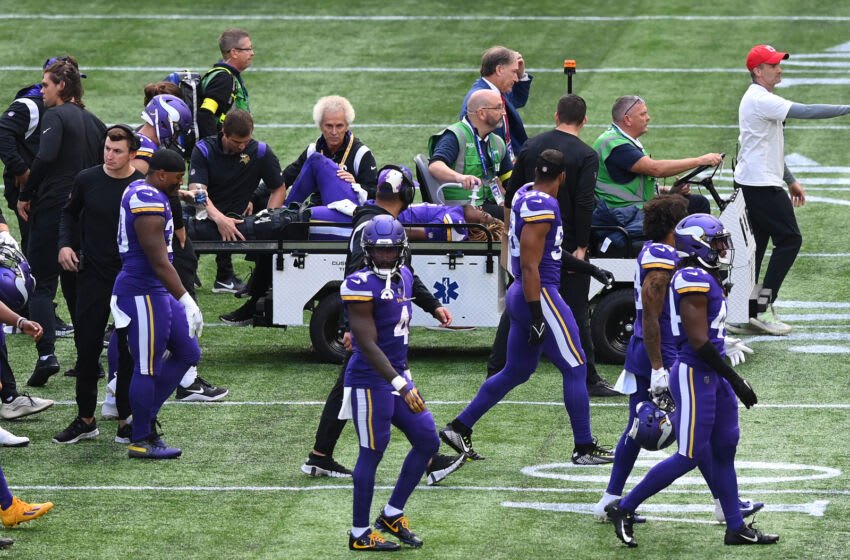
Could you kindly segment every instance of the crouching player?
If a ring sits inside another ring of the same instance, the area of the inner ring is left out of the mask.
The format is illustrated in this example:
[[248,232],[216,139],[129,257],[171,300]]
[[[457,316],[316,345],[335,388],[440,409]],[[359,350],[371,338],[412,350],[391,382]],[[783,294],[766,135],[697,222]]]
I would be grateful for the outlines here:
[[353,472],[353,525],[349,541],[350,550],[399,550],[399,545],[385,540],[368,525],[377,467],[389,442],[392,425],[403,432],[412,445],[388,503],[375,520],[375,528],[394,536],[407,545],[418,548],[423,541],[409,530],[408,518],[402,513],[406,502],[425,472],[429,460],[438,450],[439,442],[433,417],[410,378],[407,368],[408,326],[411,315],[413,272],[404,264],[407,250],[407,240],[403,225],[390,215],[378,215],[364,226],[361,242],[365,256],[366,267],[346,278],[340,292],[348,316],[352,337],[353,353],[345,373],[343,405],[340,419],[353,419],[359,441],[359,456]]
[[673,421],[677,437],[678,451],[652,468],[638,485],[622,499],[612,502],[605,509],[614,525],[616,536],[630,547],[638,546],[633,534],[634,512],[638,506],[704,461],[711,462],[711,488],[720,501],[727,525],[724,543],[728,545],[769,544],[779,541],[778,535],[765,534],[744,523],[738,499],[738,488],[734,462],[739,435],[737,396],[748,409],[759,401],[752,387],[723,361],[726,311],[726,294],[719,275],[721,267],[728,268],[732,261],[731,235],[715,217],[705,214],[695,214],[685,218],[676,226],[674,237],[676,250],[683,257],[682,268],[673,274],[670,284],[670,326],[678,354],[670,370],[669,387],[676,405]]
[[162,405],[174,391],[188,368],[197,364],[200,358],[200,350],[196,337],[200,335],[203,321],[199,308],[183,286],[172,264],[172,240],[174,229],[168,197],[180,188],[186,164],[178,153],[169,149],[160,149],[151,158],[145,179],[132,182],[124,192],[121,205],[118,233],[118,245],[123,267],[115,280],[111,305],[116,329],[126,328],[130,351],[135,361],[129,396],[133,420],[131,442],[127,452],[130,458],[166,459],[180,457],[181,449],[167,446],[155,431],[156,417]]

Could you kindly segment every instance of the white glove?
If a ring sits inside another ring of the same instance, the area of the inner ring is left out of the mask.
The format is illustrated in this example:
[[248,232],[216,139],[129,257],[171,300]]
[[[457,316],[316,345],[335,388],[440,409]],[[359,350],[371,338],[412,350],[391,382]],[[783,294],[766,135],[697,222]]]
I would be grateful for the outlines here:
[[2,231],[0,234],[0,245],[8,245],[13,247],[17,250],[20,250],[19,244],[11,234],[10,232],[6,231]]
[[364,189],[357,183],[351,183],[351,187],[355,194],[358,196],[359,204],[362,205],[365,203],[368,198],[368,192]]
[[189,337],[200,337],[203,329],[203,318],[200,310],[198,306],[192,298],[190,294],[187,291],[179,300],[179,302],[185,309],[189,330]]
[[746,354],[753,354],[753,350],[742,343],[741,339],[727,336],[724,340],[725,346],[726,354],[730,361],[732,367],[738,366],[746,361]]
[[354,211],[358,207],[353,202],[347,199],[337,201],[333,202],[326,206],[330,209],[335,210],[349,216],[353,216]]
[[651,369],[650,390],[653,395],[656,396],[669,389],[669,371],[665,368],[658,369]]

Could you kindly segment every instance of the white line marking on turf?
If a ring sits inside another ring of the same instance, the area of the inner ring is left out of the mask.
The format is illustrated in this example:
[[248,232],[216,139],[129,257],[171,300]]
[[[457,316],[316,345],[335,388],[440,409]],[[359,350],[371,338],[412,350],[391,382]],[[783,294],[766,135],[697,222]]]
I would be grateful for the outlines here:
[[[204,492],[298,492],[343,490],[348,491],[353,489],[353,484],[332,484],[326,485],[302,486],[158,486],[104,485],[93,486],[29,485],[10,485],[11,490],[63,491],[131,491]],[[593,488],[522,487],[476,486],[431,486],[421,485],[416,490],[437,491],[457,491],[567,494],[572,493],[601,493],[605,491],[605,487]],[[738,489],[742,495],[756,492],[761,495],[776,494],[819,495],[850,496],[850,490],[811,489],[807,490],[787,489],[764,489],[760,488],[744,489]],[[666,488],[664,494],[699,495],[711,494],[709,490],[694,489],[690,490]],[[376,486],[375,490],[392,491],[394,486]]]
[[796,353],[823,354],[845,354],[850,353],[850,347],[845,346],[823,345],[810,345],[808,346],[792,346],[788,348],[788,351]]
[[[500,504],[504,507],[545,511],[587,514],[593,514],[595,503],[555,503],[533,502],[517,502],[505,501]],[[641,514],[650,513],[714,513],[715,508],[714,504],[643,504],[638,508]],[[830,501],[824,500],[818,500],[813,502],[798,504],[767,504],[762,511],[769,512],[801,513],[816,517],[823,517]],[[716,520],[702,520],[679,518],[667,518],[647,517],[647,519],[661,519],[682,522],[716,524]]]
[[[850,302],[837,302],[817,301],[779,300],[772,305],[778,308],[786,308],[819,309],[823,308],[836,309],[850,309]],[[850,253],[842,253],[841,256],[850,256]]]
[[49,14],[27,13],[0,13],[0,20],[132,20],[221,21],[309,21],[326,22],[330,21],[347,22],[372,21],[372,22],[405,21],[417,22],[424,21],[469,21],[502,22],[528,21],[533,22],[584,22],[595,23],[647,21],[724,22],[754,21],[761,22],[771,21],[790,22],[850,22],[850,17],[843,16],[791,15],[709,15],[676,15],[672,14],[619,16],[571,15],[512,15],[508,16],[475,14],[471,15],[367,15],[350,14],[342,15],[308,14],[298,15],[272,13],[251,15],[239,14],[94,14]]

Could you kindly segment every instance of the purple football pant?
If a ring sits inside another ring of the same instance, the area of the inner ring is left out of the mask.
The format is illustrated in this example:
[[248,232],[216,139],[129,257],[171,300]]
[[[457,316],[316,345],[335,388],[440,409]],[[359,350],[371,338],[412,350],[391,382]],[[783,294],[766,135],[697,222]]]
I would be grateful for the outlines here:
[[128,328],[128,340],[130,352],[134,359],[134,369],[129,394],[132,413],[132,442],[145,441],[151,434],[151,424],[163,404],[174,391],[188,368],[200,361],[200,349],[196,338],[190,337],[187,319],[183,306],[170,294],[151,294],[140,296],[117,296],[117,306],[131,319]]
[[337,173],[341,168],[328,157],[317,152],[310,155],[306,160],[298,176],[290,188],[285,200],[285,205],[291,203],[301,203],[308,199],[313,193],[318,192],[324,205],[340,200],[348,199],[358,206],[359,202],[358,197],[348,182],[338,177]]
[[370,510],[374,492],[376,470],[390,441],[391,427],[395,426],[404,433],[412,447],[405,459],[398,479],[388,504],[402,511],[408,499],[424,474],[430,458],[437,452],[440,444],[432,414],[428,409],[415,415],[400,396],[390,391],[379,391],[366,388],[353,388],[351,397],[353,420],[360,445],[358,458],[353,473],[353,527],[366,527],[370,525]]
[[488,411],[505,397],[512,389],[528,380],[537,367],[542,353],[561,371],[563,383],[563,399],[572,429],[575,444],[587,444],[593,441],[590,425],[589,398],[586,386],[586,366],[585,355],[580,343],[578,328],[571,311],[558,292],[558,285],[543,286],[541,290],[541,304],[547,328],[542,345],[532,346],[528,344],[531,320],[530,311],[524,297],[521,282],[515,281],[508,290],[506,297],[506,305],[510,322],[507,350],[507,360],[504,368],[484,382],[475,397],[457,418],[461,423],[470,428]]
[[350,240],[352,229],[350,225],[352,221],[352,217],[336,210],[331,209],[326,206],[315,206],[310,208],[310,223],[308,240]]
[[738,530],[743,526],[743,519],[739,508],[737,478],[734,466],[734,461],[739,435],[737,399],[729,383],[712,370],[699,370],[677,360],[671,369],[670,390],[677,407],[671,418],[677,435],[678,449],[677,453],[654,466],[631,492],[621,500],[620,504],[626,511],[633,511],[648,498],[656,494],[704,461],[709,465],[712,491],[720,501],[726,519],[727,529]]

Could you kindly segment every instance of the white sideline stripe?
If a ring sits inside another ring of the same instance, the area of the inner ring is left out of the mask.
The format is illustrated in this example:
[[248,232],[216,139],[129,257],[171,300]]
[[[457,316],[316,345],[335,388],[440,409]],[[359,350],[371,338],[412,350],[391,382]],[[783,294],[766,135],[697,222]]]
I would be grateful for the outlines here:
[[[10,485],[11,490],[62,491],[156,491],[179,492],[298,492],[352,490],[354,484],[327,484],[329,485],[297,486],[176,486],[86,485],[74,486],[52,485]],[[568,488],[492,486],[433,486],[419,485],[416,490],[437,491],[507,492],[520,493],[551,493],[558,494],[581,493],[602,493],[606,488]],[[739,492],[743,495],[748,493],[761,495],[774,494],[825,495],[850,496],[850,490],[813,489],[807,490],[787,489],[750,489],[740,488]],[[699,495],[711,494],[709,490],[690,490],[666,488],[664,494]],[[394,486],[375,486],[375,490],[392,491]]]
[[507,22],[522,21],[589,22],[670,21],[706,22],[769,21],[780,21],[843,22],[850,21],[850,17],[842,16],[816,16],[812,15],[774,16],[756,16],[720,15],[714,16],[661,14],[657,15],[607,16],[578,16],[516,15],[507,16],[491,15],[326,15],[317,14],[297,15],[268,14],[260,15],[228,14],[71,14],[66,15],[19,13],[0,14],[0,20],[167,20],[236,21],[244,20],[255,21],[338,21],[342,22],[355,21],[484,21]]
[[[234,406],[323,406],[326,401],[227,401],[205,402],[183,402],[168,400],[165,405],[192,406],[209,406],[213,407]],[[795,403],[775,403],[771,404],[759,404],[757,408],[794,409],[823,409],[850,410],[850,403],[819,403],[815,404]],[[501,401],[498,405],[540,406],[564,407],[563,402],[547,401]],[[590,403],[591,408],[623,408],[629,406],[627,401],[616,403]],[[470,401],[436,401],[427,401],[428,405],[442,406],[447,405],[467,405]],[[771,337],[767,336],[749,338],[745,341],[776,341],[787,340],[791,336],[779,337]],[[76,401],[64,400],[56,400],[55,405],[77,406]]]
[[[833,302],[811,301],[800,301],[790,300],[786,301],[780,300],[772,304],[778,308],[794,308],[813,309],[826,308],[835,309],[837,308],[846,309],[850,308],[850,302]],[[846,253],[841,256],[850,256],[850,253]]]

